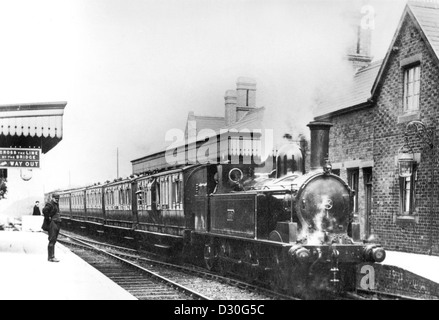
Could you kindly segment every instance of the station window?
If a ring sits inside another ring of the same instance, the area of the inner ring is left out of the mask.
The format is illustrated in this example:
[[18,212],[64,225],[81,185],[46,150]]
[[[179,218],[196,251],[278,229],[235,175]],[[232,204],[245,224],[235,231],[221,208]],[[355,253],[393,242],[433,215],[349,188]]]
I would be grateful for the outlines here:
[[405,178],[400,177],[400,211],[401,215],[408,215],[413,214],[415,207],[415,192],[417,173],[416,167],[414,165],[412,175],[409,177],[403,177]]
[[404,71],[404,112],[413,112],[419,110],[420,92],[420,64],[414,66],[406,68]]
[[347,170],[348,180],[348,184],[351,189],[355,192],[353,204],[353,212],[356,213],[358,212],[358,197],[359,189],[358,191],[359,181],[359,169],[357,168],[355,169],[349,169]]

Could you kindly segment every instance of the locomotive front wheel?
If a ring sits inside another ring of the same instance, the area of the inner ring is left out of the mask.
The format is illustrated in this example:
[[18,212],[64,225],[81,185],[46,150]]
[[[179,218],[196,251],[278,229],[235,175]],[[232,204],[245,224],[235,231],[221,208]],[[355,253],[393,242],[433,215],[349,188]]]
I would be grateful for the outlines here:
[[217,257],[216,256],[214,252],[214,248],[213,245],[209,244],[206,244],[204,248],[204,259],[206,268],[210,271],[214,269],[216,262]]

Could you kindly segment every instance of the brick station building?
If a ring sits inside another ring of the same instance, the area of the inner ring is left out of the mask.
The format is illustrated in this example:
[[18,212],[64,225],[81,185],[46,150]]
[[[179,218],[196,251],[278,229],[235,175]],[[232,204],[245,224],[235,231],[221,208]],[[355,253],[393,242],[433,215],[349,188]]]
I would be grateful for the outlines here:
[[[359,57],[366,64],[357,70],[351,81],[354,87],[319,105],[314,120],[331,123],[329,157],[337,174],[348,180],[350,185],[356,192],[355,209],[357,222],[360,224],[361,236],[365,239],[373,235],[386,249],[407,252],[439,255],[439,175],[438,154],[439,143],[437,130],[439,118],[439,5],[430,1],[409,1],[405,8],[396,31],[383,60],[369,63],[364,58],[371,55],[367,47],[361,52],[354,52],[351,58]],[[415,163],[412,174],[407,177],[400,177],[398,167],[398,156],[403,145],[411,150]],[[407,125],[413,121],[421,121],[433,138],[429,140],[426,134],[416,135],[412,127]],[[406,145],[404,139],[406,132],[408,140]],[[427,137],[427,142],[421,139]],[[428,142],[432,143],[432,149]]]
[[[224,117],[201,116],[189,111],[184,132],[184,138],[179,146],[164,148],[160,151],[131,161],[134,175],[144,174],[189,164],[204,163],[224,163],[234,158],[241,163],[258,163],[262,161],[261,156],[265,141],[263,137],[264,130],[263,121],[265,107],[256,107],[256,82],[253,78],[239,77],[236,83],[236,90],[227,90],[224,97]],[[167,157],[168,151],[174,151],[175,147],[176,157],[184,160],[178,164],[170,163]],[[268,171],[272,170],[273,163],[269,162],[263,170]],[[196,157],[207,150],[207,158],[201,157],[202,161]]]
[[6,193],[0,195],[0,215],[13,216],[17,217],[32,214],[32,209],[36,201],[44,202],[44,184],[42,170],[42,155],[50,151],[62,140],[63,132],[63,116],[66,102],[49,102],[47,103],[37,103],[0,105],[0,183],[7,187]]

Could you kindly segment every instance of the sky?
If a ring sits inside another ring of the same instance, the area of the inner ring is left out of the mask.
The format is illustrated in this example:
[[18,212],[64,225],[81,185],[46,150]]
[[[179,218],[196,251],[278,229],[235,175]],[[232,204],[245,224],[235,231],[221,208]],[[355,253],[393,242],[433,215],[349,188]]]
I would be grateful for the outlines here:
[[45,191],[113,180],[116,176],[127,177],[132,173],[131,161],[160,150],[166,145],[165,136],[167,131],[176,128],[184,130],[188,112],[192,111],[197,115],[224,116],[224,95],[227,90],[235,90],[238,77],[251,77],[257,82],[256,105],[265,108],[265,123],[283,133],[309,135],[306,124],[313,120],[312,109],[316,91],[342,81],[349,69],[343,59],[347,47],[355,40],[344,14],[349,10],[357,12],[369,4],[373,10],[372,54],[375,60],[384,57],[399,21],[406,2],[401,0],[100,0],[0,0],[0,104],[67,101],[63,121],[63,139],[56,147],[42,157],[41,166]]

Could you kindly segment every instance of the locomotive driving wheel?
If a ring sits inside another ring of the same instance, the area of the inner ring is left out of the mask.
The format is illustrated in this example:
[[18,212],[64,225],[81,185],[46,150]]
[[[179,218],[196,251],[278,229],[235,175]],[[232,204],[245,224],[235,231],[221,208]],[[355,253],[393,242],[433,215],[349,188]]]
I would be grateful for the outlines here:
[[205,244],[204,251],[204,259],[206,268],[210,271],[213,270],[216,264],[217,257],[214,251],[214,247],[213,244]]

